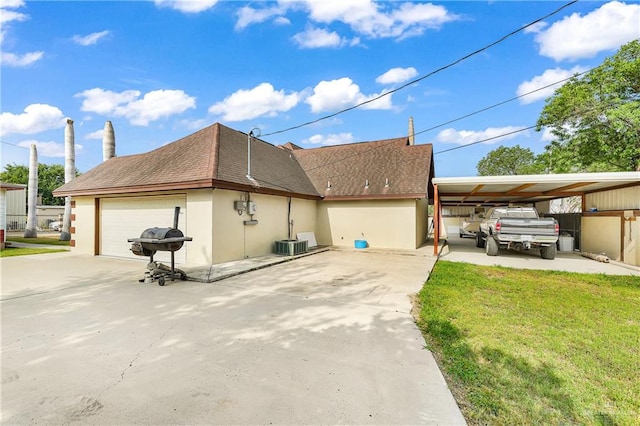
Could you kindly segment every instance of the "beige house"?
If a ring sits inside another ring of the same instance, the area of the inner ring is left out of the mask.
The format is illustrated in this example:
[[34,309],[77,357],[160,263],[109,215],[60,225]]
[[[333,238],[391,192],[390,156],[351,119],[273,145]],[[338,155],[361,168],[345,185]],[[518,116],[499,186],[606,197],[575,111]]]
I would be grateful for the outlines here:
[[[74,251],[95,255],[134,257],[127,239],[137,237],[147,228],[172,226],[175,205],[181,208],[177,227],[194,240],[175,253],[177,263],[219,263],[272,253],[275,241],[293,238],[300,232],[314,232],[319,245],[354,246],[354,240],[366,240],[371,248],[414,249],[425,243],[427,231],[427,205],[432,196],[433,158],[431,145],[411,145],[408,137],[312,149],[303,149],[290,143],[278,147],[217,123],[184,138],[147,153],[110,159],[54,191],[55,196],[72,196],[72,246]],[[157,260],[167,260],[170,254],[158,252]]]

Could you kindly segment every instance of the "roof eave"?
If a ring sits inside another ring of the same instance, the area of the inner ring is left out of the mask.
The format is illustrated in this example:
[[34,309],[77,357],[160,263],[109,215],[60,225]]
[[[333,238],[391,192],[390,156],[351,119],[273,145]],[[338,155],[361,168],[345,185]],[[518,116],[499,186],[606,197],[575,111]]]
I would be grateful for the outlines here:
[[378,194],[356,195],[327,195],[322,199],[325,201],[338,201],[361,200],[378,200],[401,199],[426,199],[428,194],[422,193],[408,193],[406,194]]

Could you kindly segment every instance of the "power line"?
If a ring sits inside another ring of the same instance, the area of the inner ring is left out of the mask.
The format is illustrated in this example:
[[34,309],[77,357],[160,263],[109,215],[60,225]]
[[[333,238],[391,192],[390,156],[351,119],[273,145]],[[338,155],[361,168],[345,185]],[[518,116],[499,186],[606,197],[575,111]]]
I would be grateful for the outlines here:
[[[488,138],[471,143],[459,146],[436,152],[433,153],[435,155],[455,150],[460,149],[503,137],[522,132],[535,128],[538,125],[532,125],[527,127],[509,132],[499,135]],[[577,112],[566,117],[567,118],[572,118],[577,117],[585,113],[590,112],[596,111],[601,109],[603,113],[610,107],[615,107],[617,103],[612,103],[602,107],[598,106],[584,111]]]
[[534,93],[545,89],[569,80],[575,77],[578,77],[589,72],[594,69],[590,69],[580,73],[573,74],[572,76],[555,82],[523,94],[478,110],[450,120],[439,124],[418,132],[414,133],[414,135],[418,135],[461,120],[470,117],[497,107],[521,98],[525,97]]
[[4,141],[0,141],[0,143],[4,144],[9,145],[20,148],[27,150],[29,150],[30,149],[23,146],[18,145]]
[[577,2],[579,0],[572,0],[544,16],[537,19],[505,35],[499,39],[458,59],[427,74],[423,76],[408,82],[396,88],[370,99],[355,105],[317,119],[281,130],[268,133],[263,135],[264,137],[283,133],[310,125],[336,116],[355,109],[383,98],[434,75],[454,66],[478,54],[483,52],[500,43],[512,36],[556,14]]
[[434,152],[434,156],[435,155],[455,150],[460,149],[471,146],[481,143],[500,138],[525,131],[530,130],[536,127],[536,124],[528,127],[516,130],[495,136],[463,145],[436,152]]

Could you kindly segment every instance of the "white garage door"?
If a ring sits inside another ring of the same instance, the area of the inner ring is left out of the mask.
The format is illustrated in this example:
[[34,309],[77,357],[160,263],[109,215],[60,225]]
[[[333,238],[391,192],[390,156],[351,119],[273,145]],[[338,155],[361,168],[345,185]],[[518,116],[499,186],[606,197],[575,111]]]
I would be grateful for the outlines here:
[[[141,259],[130,251],[131,244],[126,239],[139,237],[145,229],[155,227],[173,227],[175,206],[181,207],[178,224],[178,228],[184,232],[186,228],[186,203],[184,194],[179,196],[164,196],[109,198],[100,199],[100,254],[112,256]],[[186,262],[186,251],[188,247],[188,242],[181,249],[175,252],[175,263],[182,263]],[[158,251],[154,257],[154,260],[170,262],[170,252]]]

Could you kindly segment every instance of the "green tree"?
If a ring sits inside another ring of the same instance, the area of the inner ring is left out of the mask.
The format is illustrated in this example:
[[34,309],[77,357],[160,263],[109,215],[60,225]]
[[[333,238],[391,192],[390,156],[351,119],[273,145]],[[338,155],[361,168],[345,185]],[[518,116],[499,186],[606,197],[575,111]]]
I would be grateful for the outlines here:
[[491,151],[477,163],[477,171],[479,176],[508,175],[514,175],[533,174],[538,173],[544,170],[542,163],[536,162],[536,156],[530,149],[521,147],[517,145],[513,147],[507,147],[501,146]]
[[[59,187],[64,184],[65,178],[64,166],[55,164],[54,165],[40,164],[38,166],[38,192],[42,199],[42,204],[47,205],[64,205],[64,198],[60,197],[53,197],[52,192]],[[0,181],[8,183],[22,184],[27,185],[28,181],[29,167],[22,165],[10,164],[5,166],[5,170],[0,173]],[[76,177],[80,174],[76,169]]]
[[600,65],[579,78],[575,77],[561,87],[549,98],[537,122],[537,131],[548,128],[555,138],[546,148],[547,161],[551,164],[550,170],[556,172],[567,171],[571,172],[592,171],[629,171],[640,170],[640,40],[634,40],[620,48],[616,54],[608,58]]

